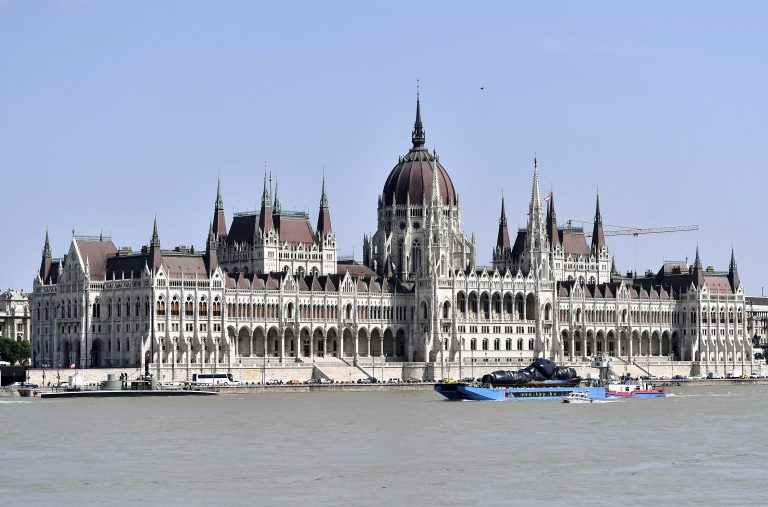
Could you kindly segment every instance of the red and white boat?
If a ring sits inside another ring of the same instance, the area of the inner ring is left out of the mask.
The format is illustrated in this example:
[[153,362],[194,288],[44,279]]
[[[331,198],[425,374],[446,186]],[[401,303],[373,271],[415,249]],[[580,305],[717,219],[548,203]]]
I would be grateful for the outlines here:
[[623,383],[618,384],[608,384],[606,388],[606,397],[629,398],[653,398],[666,396],[666,394],[663,390],[654,388],[652,385],[644,383],[639,384]]

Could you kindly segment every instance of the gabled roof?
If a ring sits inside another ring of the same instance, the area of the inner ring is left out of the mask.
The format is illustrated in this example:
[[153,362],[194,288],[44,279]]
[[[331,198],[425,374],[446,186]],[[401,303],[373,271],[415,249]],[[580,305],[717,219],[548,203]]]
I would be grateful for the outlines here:
[[111,240],[86,240],[75,237],[74,241],[80,254],[84,267],[87,261],[90,267],[90,273],[91,279],[100,280],[104,280],[106,276],[107,260],[108,256],[116,253],[117,249]]
[[564,254],[589,256],[591,252],[590,248],[586,241],[583,230],[572,228],[565,228],[560,231],[560,235],[562,239],[562,246]]

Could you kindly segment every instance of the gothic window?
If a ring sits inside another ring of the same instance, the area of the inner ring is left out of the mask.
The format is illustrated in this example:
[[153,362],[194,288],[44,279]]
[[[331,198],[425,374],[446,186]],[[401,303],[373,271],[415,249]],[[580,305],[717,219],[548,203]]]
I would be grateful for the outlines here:
[[443,305],[443,319],[449,319],[450,303],[446,301]]
[[206,300],[203,296],[200,301],[198,307],[198,312],[199,316],[203,317],[207,317],[208,313],[208,305]]
[[486,338],[482,340],[482,350],[486,350],[485,351],[489,350],[489,343],[487,338]]
[[130,317],[130,297],[126,299],[125,308],[125,313],[126,317]]
[[419,240],[415,240],[412,245],[411,258],[411,269],[412,273],[416,274],[420,272],[421,262],[421,248]]
[[135,303],[135,317],[139,317],[140,315],[140,310],[141,306],[140,299],[141,298],[137,297]]
[[107,317],[110,318],[112,317],[112,300],[110,297],[108,300]]
[[427,303],[422,301],[421,306],[422,319],[426,320],[427,318],[428,320],[428,310]]
[[[216,317],[220,317],[221,315],[221,304],[218,297],[216,297],[213,304],[213,316]],[[263,315],[259,315],[260,317]]]
[[179,316],[180,314],[180,304],[176,296],[174,296],[171,302],[171,315],[174,316]]
[[405,265],[404,258],[404,245],[402,241],[401,240],[398,244],[398,263],[397,267],[399,275],[400,274],[402,274],[404,265]]
[[165,314],[165,302],[163,296],[161,295],[158,299],[156,305],[156,312],[158,316],[164,316]]
[[470,350],[474,351],[477,350],[477,342],[476,338],[472,338],[470,342]]
[[521,338],[520,337],[517,341],[517,350],[523,350],[523,339]]
[[494,350],[496,350],[496,351],[500,350],[500,339],[498,338],[497,337],[494,341]]
[[72,305],[71,300],[68,300],[67,303],[67,317],[70,318],[72,317]]
[[506,339],[505,348],[505,350],[509,351],[512,350],[512,340],[513,339],[510,338]]
[[534,342],[533,338],[530,338],[528,344],[528,350],[534,350]]
[[149,316],[150,306],[149,299],[148,295],[146,298],[145,296],[145,316]]
[[193,316],[194,314],[194,309],[191,296],[189,297],[188,297],[185,303],[185,316]]

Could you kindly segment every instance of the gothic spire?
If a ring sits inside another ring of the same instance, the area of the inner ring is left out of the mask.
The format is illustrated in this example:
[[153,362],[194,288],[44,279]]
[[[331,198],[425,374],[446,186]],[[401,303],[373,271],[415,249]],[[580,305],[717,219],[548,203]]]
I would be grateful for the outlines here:
[[505,210],[505,204],[503,195],[502,194],[501,207],[501,211],[499,220],[499,224],[496,247],[500,250],[510,249],[510,243]]
[[215,205],[215,210],[223,210],[223,201],[221,196],[220,187],[220,178],[217,177],[217,189]]
[[276,181],[275,183],[273,201],[273,213],[275,214],[279,214],[281,210],[281,207],[278,195],[278,182]]
[[208,270],[209,277],[216,268],[218,264],[217,253],[217,248],[216,239],[213,228],[212,222],[209,226],[208,238],[206,246],[205,259]]
[[221,196],[220,185],[220,178],[217,178],[217,188],[212,227],[213,233],[217,236],[226,236],[227,232],[224,211],[223,200]]
[[704,275],[700,258],[699,253],[698,244],[696,250],[693,273],[693,281],[697,288],[701,288],[704,284]]
[[317,223],[317,233],[322,236],[331,232],[331,220],[328,200],[326,192],[325,175],[323,174],[321,195],[319,211]]
[[265,170],[261,205],[258,226],[262,233],[265,233],[270,230],[274,230],[274,226],[272,214],[270,194],[268,185],[267,174]]
[[600,209],[599,194],[597,194],[596,201],[596,209],[594,221],[592,240],[592,249],[598,250],[605,246],[605,239],[602,220]]
[[160,243],[157,226],[157,222],[156,213],[154,218],[153,225],[153,231],[151,239],[151,245],[154,246],[158,246],[161,244]]
[[46,228],[45,242],[42,254],[41,264],[39,273],[41,281],[44,283],[48,277],[51,268],[52,262],[52,256],[50,246],[49,244],[48,229]]
[[557,224],[556,213],[555,209],[553,192],[551,191],[549,196],[546,228],[549,241],[551,246],[553,247],[560,244],[559,231]]
[[412,132],[412,136],[413,148],[422,148],[425,144],[425,132],[423,128],[420,110],[420,98],[417,83],[417,93],[416,116],[414,127]]
[[153,231],[151,240],[150,245],[150,251],[149,255],[151,260],[151,268],[154,270],[158,269],[161,265],[162,261],[161,247],[157,227],[157,219],[155,214],[153,225]]
[[439,172],[436,158],[433,157],[430,163],[431,168],[432,172],[432,188],[431,201],[434,206],[440,206],[442,203],[440,188],[439,176]]
[[49,242],[48,230],[46,227],[45,240],[43,254],[44,257],[50,257],[52,256]]
[[739,276],[733,248],[732,249],[728,276],[733,292],[736,292],[740,284]]

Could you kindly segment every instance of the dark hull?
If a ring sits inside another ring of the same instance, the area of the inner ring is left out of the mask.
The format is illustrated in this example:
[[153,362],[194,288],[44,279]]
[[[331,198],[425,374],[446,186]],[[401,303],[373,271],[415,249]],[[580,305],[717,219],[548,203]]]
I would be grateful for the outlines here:
[[120,398],[141,397],[166,397],[189,396],[206,396],[215,395],[219,393],[208,391],[178,390],[117,390],[113,391],[107,390],[95,390],[93,391],[73,391],[46,393],[42,393],[40,397],[46,399],[92,398],[99,398],[116,397]]

